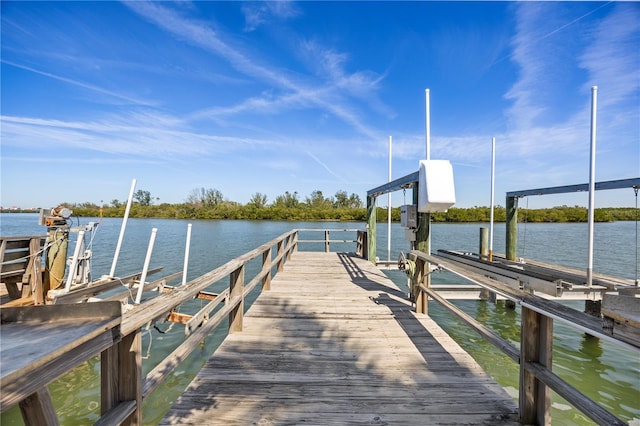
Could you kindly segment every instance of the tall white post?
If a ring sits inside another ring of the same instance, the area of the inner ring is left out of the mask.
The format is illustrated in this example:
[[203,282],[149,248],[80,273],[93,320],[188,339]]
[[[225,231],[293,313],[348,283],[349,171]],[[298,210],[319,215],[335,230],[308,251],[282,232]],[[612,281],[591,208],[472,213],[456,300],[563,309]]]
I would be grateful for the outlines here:
[[[430,160],[430,148],[431,144],[430,127],[430,89],[425,89],[425,127],[426,149],[426,160]],[[427,227],[427,254],[431,256],[431,245],[430,243],[431,239],[430,218],[430,214],[425,214],[427,222],[425,226]],[[426,191],[426,188],[422,189]]]
[[187,280],[188,265],[190,248],[191,233],[192,229],[192,225],[193,224],[189,223],[187,229],[187,233],[185,250],[183,270],[182,285],[185,285]]
[[85,251],[85,240],[84,242],[85,235],[85,231],[80,229],[78,236],[74,252],[69,270],[65,287],[65,292],[69,292],[74,280],[79,257],[80,257],[80,253]]
[[426,116],[425,124],[426,146],[426,160],[430,160],[430,143],[431,145],[430,136],[430,89],[425,89],[425,100],[426,108],[425,112]]
[[492,261],[493,250],[494,214],[494,202],[495,204],[494,195],[494,190],[495,168],[495,137],[493,137],[492,140],[491,168],[491,184],[490,207],[490,220],[489,243],[489,261]]
[[130,210],[136,184],[136,179],[133,179],[132,182],[129,195],[121,228],[111,268],[109,276],[114,277],[115,275],[116,267],[122,243]]
[[594,227],[595,192],[595,172],[596,150],[596,121],[597,99],[597,86],[592,86],[592,93],[591,118],[591,132],[590,155],[590,168],[589,191],[588,216],[588,255],[587,278],[587,286],[592,287],[593,262],[593,249]]
[[157,232],[157,228],[153,228],[152,231],[145,260],[145,261],[140,279],[139,285],[135,302],[135,304],[140,304],[148,271],[152,253]]
[[[388,253],[387,259],[390,263],[391,259],[391,215],[392,211],[391,202],[391,191],[388,194],[388,221],[387,244],[387,255]],[[391,182],[392,176],[392,136],[389,136],[389,152],[388,175],[388,181]]]

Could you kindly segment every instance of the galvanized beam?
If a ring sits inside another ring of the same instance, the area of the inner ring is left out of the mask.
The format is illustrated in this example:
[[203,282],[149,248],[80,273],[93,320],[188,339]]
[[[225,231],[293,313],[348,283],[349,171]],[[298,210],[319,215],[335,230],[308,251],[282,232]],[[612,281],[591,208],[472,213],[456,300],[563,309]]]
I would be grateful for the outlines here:
[[370,190],[367,193],[367,197],[377,197],[384,194],[402,189],[414,187],[418,183],[419,179],[419,172],[415,172],[410,174],[392,181]]
[[[589,183],[583,184],[552,187],[535,189],[516,191],[507,192],[506,197],[516,198],[535,195],[539,195],[556,194],[578,192],[585,192],[589,190]],[[630,188],[640,187],[640,177],[634,178],[597,182],[595,184],[595,190],[604,190]]]

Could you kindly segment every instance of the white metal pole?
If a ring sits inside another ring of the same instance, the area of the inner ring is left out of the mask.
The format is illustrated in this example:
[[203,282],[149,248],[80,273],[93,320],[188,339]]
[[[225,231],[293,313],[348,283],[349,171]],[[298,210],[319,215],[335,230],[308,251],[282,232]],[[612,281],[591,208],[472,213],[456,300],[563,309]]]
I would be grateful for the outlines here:
[[113,260],[109,276],[114,277],[115,275],[116,267],[122,243],[130,210],[131,205],[136,184],[136,179],[133,179],[132,182],[128,199],[123,220]]
[[425,110],[426,116],[425,124],[426,144],[426,160],[430,160],[430,146],[431,142],[430,137],[430,89],[425,89],[425,96],[426,112]]
[[[391,259],[391,215],[392,211],[391,202],[391,191],[388,194],[388,221],[387,244],[387,252],[388,254],[387,259],[390,263]],[[392,176],[392,136],[389,136],[389,152],[388,175],[388,181],[391,182]]]
[[145,261],[140,279],[139,285],[136,298],[135,304],[140,304],[143,292],[147,274],[149,267],[150,262],[152,253],[157,231],[157,228],[153,228],[152,231],[145,260]]
[[494,193],[495,171],[495,137],[493,137],[492,140],[491,168],[491,184],[490,207],[490,220],[489,243],[489,260],[491,263],[493,252],[494,214]]
[[[426,160],[430,160],[430,147],[431,143],[430,128],[430,89],[426,88],[425,91],[425,116],[426,150]],[[431,246],[430,242],[431,240],[430,219],[430,215],[427,215],[429,221],[426,226],[428,230],[427,245],[428,247],[427,254],[431,256]],[[426,188],[422,189],[426,191]]]
[[596,150],[596,121],[597,99],[597,86],[592,86],[592,93],[591,118],[591,132],[590,155],[590,168],[589,191],[588,216],[588,255],[587,278],[587,286],[592,287],[593,262],[593,249],[594,227],[595,192],[595,172]]
[[67,281],[65,285],[65,292],[69,292],[71,288],[75,274],[78,261],[81,251],[84,251],[85,246],[84,241],[85,231],[80,229],[77,239],[76,244],[69,271],[68,272]]
[[184,261],[183,270],[182,285],[185,285],[187,281],[188,263],[189,259],[190,243],[191,237],[192,225],[193,224],[189,223],[187,229],[187,236],[186,241]]

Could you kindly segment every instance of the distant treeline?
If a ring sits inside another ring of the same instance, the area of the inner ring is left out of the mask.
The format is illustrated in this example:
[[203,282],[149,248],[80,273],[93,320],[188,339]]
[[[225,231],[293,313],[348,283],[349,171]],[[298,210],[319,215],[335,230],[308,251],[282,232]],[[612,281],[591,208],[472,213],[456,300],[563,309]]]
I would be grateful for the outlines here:
[[[254,194],[249,202],[245,204],[225,200],[220,192],[214,189],[197,188],[193,190],[184,203],[175,204],[161,203],[147,191],[139,190],[135,193],[134,200],[130,212],[130,217],[137,218],[212,219],[310,221],[334,220],[341,221],[366,221],[367,217],[366,210],[359,196],[355,194],[348,195],[345,191],[338,191],[333,197],[325,197],[321,191],[314,191],[302,201],[296,192],[282,194],[269,204],[266,195],[259,193]],[[542,209],[518,209],[518,222],[588,222],[588,212],[585,207],[575,206],[562,206]],[[80,203],[61,203],[71,209],[74,216],[85,217],[124,217],[125,203],[113,199],[110,204]],[[454,208],[444,213],[435,213],[431,215],[433,222],[467,223],[472,222],[490,222],[490,207]],[[638,219],[638,211],[634,208],[597,208],[594,213],[596,222],[631,221]],[[494,210],[494,221],[499,222],[506,222],[506,209],[498,205]],[[387,221],[387,207],[377,207],[377,221]],[[392,208],[392,221],[400,222],[400,207]],[[20,211],[13,209],[2,212],[15,212]]]

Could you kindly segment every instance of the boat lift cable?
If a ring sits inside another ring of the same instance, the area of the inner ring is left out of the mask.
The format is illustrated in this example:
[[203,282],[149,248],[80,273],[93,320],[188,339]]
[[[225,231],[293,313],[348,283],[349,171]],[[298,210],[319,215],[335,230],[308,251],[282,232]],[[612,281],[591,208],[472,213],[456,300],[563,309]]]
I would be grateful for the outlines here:
[[638,247],[639,243],[638,238],[638,193],[640,188],[639,184],[633,187],[635,195],[635,283],[636,287],[640,286],[640,282],[638,276],[639,268]]

